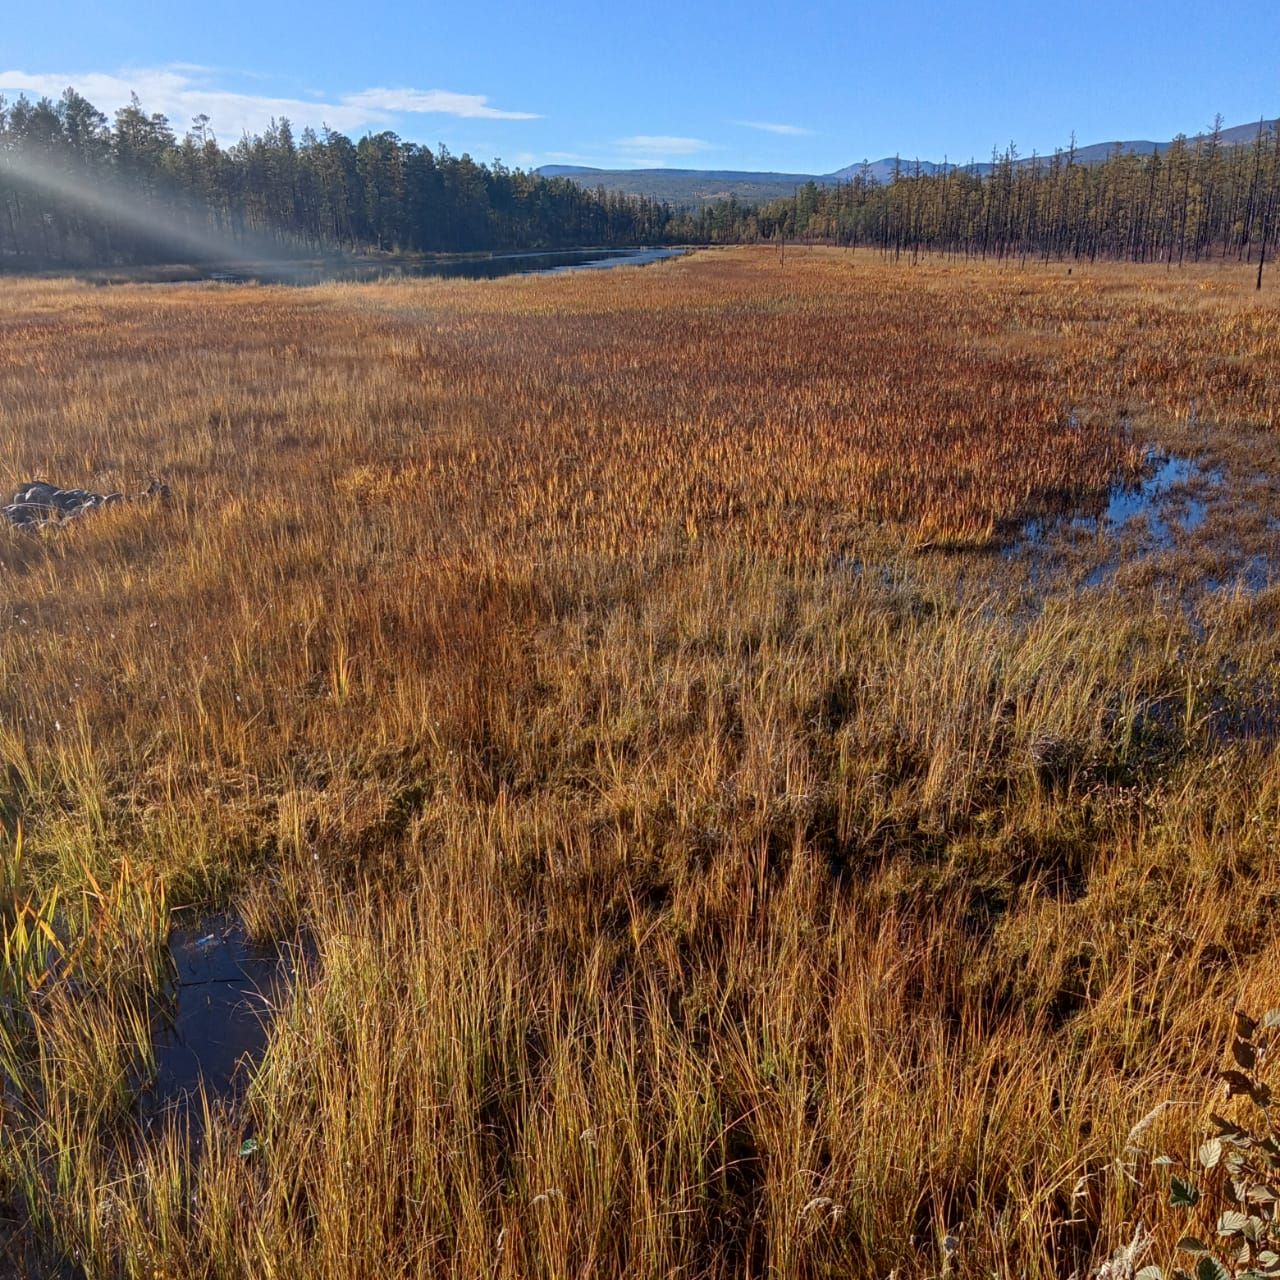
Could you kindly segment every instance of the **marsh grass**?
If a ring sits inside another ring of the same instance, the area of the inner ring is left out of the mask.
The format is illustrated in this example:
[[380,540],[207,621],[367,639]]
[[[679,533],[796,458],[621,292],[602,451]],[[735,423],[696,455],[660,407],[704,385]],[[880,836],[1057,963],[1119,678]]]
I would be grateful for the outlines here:
[[[5,1120],[0,1183],[91,1276],[1083,1276],[1132,1236],[1135,1220],[1169,1231],[1145,1152],[1192,1142],[1233,998],[1261,1007],[1280,974],[1273,923],[1280,774],[1272,734],[1239,731],[1277,664],[1276,591],[1212,594],[1192,617],[1154,574],[1093,591],[1029,582],[1020,562],[990,554],[1020,522],[1139,475],[1148,442],[1184,449],[1183,432],[1261,470],[1271,465],[1280,355],[1274,298],[1223,272],[1010,271],[931,263],[907,271],[832,252],[774,258],[737,251],[576,277],[282,289],[9,284],[0,296],[0,474],[137,490],[154,473],[175,488],[171,507],[124,506],[37,536],[0,535],[0,818],[23,847],[0,879],[10,932],[20,904],[75,903],[65,939],[84,974],[16,1000],[26,1057],[6,1072],[36,1100]],[[244,1102],[139,1139],[129,1103],[147,1079],[146,1030],[170,903],[231,901],[262,940],[306,934],[316,958],[274,1015],[268,1049]]]

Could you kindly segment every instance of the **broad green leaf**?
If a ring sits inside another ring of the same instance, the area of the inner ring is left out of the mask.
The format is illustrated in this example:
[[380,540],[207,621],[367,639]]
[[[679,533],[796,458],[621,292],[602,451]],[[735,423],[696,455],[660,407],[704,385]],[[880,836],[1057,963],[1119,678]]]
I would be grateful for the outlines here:
[[1227,1084],[1229,1097],[1239,1094],[1252,1094],[1255,1088],[1253,1080],[1241,1071],[1233,1069],[1224,1069],[1219,1074],[1220,1078]]
[[1171,1186],[1170,1204],[1174,1207],[1191,1208],[1200,1200],[1200,1192],[1194,1185],[1187,1181],[1176,1177],[1172,1179]]
[[1231,1280],[1230,1274],[1222,1263],[1212,1255],[1205,1255],[1200,1258],[1196,1266],[1195,1274],[1196,1280]]
[[1256,1066],[1257,1056],[1253,1046],[1244,1040],[1236,1039],[1232,1045],[1232,1056],[1240,1067],[1247,1071],[1251,1071]]
[[1203,1143],[1198,1150],[1198,1158],[1202,1166],[1206,1169],[1210,1169],[1216,1166],[1222,1158],[1223,1148],[1221,1141],[1217,1138],[1212,1138]]
[[1258,1028],[1259,1023],[1241,1010],[1237,1010],[1234,1016],[1236,1033],[1241,1039],[1250,1040]]

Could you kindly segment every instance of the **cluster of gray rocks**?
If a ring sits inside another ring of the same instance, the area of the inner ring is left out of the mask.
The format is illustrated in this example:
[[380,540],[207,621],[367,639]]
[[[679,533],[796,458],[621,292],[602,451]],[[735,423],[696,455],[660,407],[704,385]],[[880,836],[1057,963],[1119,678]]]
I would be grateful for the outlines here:
[[[110,506],[128,500],[122,492],[99,493],[77,488],[62,489],[45,481],[35,481],[21,484],[1,511],[9,524],[22,528],[36,528],[82,516],[101,507]],[[154,478],[138,498],[166,501],[172,496],[168,485]]]

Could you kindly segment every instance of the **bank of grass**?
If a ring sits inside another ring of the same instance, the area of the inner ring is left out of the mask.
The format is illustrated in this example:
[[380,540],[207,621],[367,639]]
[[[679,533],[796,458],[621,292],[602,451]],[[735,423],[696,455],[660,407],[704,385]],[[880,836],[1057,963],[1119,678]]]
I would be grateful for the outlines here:
[[[1280,336],[1275,297],[1226,272],[892,267],[859,256],[729,253],[571,277],[313,288],[7,286],[0,298],[0,475],[136,490],[159,473],[178,495],[171,507],[121,506],[45,535],[0,535],[0,684],[5,930],[63,895],[62,942],[78,960],[7,1003],[12,1086],[29,1099],[6,1110],[0,1183],[53,1244],[95,1276],[1083,1276],[1144,1220],[1166,1222],[1149,1152],[1194,1144],[1232,1006],[1275,1003],[1279,770],[1270,723],[1280,593],[1222,595],[1193,605],[1149,576],[1104,591],[1059,591],[990,551],[1023,518],[1096,498],[1114,477],[1139,474],[1146,444],[1199,442],[1258,470],[1273,465]],[[177,1130],[140,1142],[127,1103],[90,1109],[93,1079],[145,1089],[149,1066],[136,1019],[155,997],[156,915],[171,903],[231,901],[264,938],[309,935],[317,957],[280,1016],[244,1107],[211,1105],[198,1150]],[[1132,1127],[1166,1099],[1178,1100],[1135,1139]],[[100,960],[92,939],[132,940]]]

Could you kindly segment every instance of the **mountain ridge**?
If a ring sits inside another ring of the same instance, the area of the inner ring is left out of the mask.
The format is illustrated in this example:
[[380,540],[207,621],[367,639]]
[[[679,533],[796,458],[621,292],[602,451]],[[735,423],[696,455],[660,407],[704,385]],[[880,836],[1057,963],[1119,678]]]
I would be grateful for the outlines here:
[[[753,203],[792,196],[794,189],[810,182],[822,187],[850,180],[863,173],[873,182],[889,182],[896,168],[905,174],[918,170],[926,175],[959,170],[987,174],[995,167],[991,161],[963,163],[909,159],[898,156],[851,164],[826,174],[774,171],[677,168],[617,169],[575,165],[543,165],[533,172],[544,177],[566,177],[587,186],[599,186],[626,194],[648,196],[684,204],[703,204],[732,196]],[[1146,140],[1118,140],[1095,143],[1073,149],[1076,163],[1099,164],[1118,148],[1124,154],[1147,155],[1168,150],[1177,139],[1161,142]],[[1225,146],[1252,144],[1260,129],[1268,133],[1280,126],[1276,119],[1222,128],[1218,139]],[[1016,163],[1048,162],[1053,154],[1021,157]],[[1193,144],[1213,136],[1211,131],[1184,136],[1186,142]],[[1056,154],[1068,155],[1068,148],[1061,148]]]

